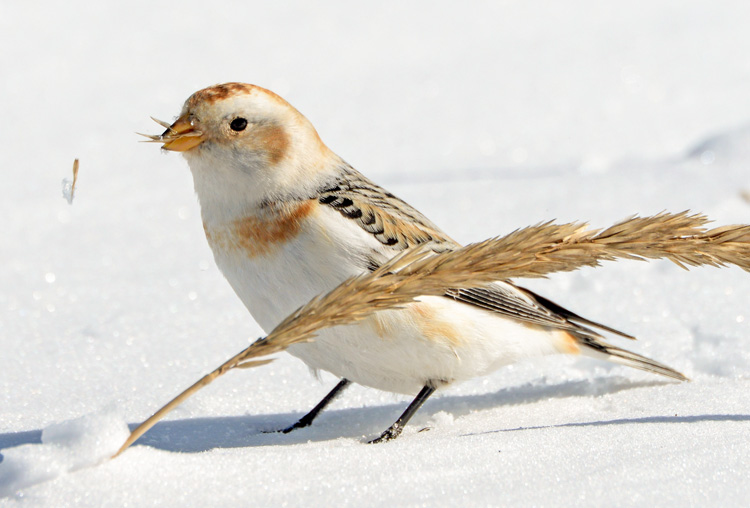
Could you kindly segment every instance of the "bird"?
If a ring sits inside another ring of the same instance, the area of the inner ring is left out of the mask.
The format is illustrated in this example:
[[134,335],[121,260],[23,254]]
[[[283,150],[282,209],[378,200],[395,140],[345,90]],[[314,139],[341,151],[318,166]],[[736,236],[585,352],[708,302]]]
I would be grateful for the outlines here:
[[[160,135],[148,136],[165,150],[182,153],[192,174],[205,235],[219,269],[257,323],[268,333],[286,316],[317,295],[330,291],[349,277],[375,270],[391,257],[416,246],[439,254],[461,246],[416,209],[361,174],[325,145],[311,122],[282,97],[257,85],[231,82],[209,86],[190,95],[174,123],[155,120],[167,129]],[[606,342],[605,333],[633,339],[631,335],[581,316],[507,279],[484,287],[446,290],[443,296],[424,296],[400,309],[381,311],[356,324],[325,329],[311,342],[292,345],[287,350],[314,371],[328,371],[341,380],[313,409],[280,433],[309,426],[321,412],[352,383],[415,397],[397,420],[370,443],[386,442],[398,437],[411,417],[436,390],[495,371],[501,367],[526,359],[556,354],[583,355],[610,361],[682,381],[688,378],[664,364]]]

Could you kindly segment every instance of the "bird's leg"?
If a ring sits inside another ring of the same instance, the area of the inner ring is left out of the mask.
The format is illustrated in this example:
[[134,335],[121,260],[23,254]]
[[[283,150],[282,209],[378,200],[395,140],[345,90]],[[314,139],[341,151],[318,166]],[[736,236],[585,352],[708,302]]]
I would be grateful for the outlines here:
[[288,433],[296,429],[303,428],[309,426],[323,409],[329,405],[351,382],[347,379],[343,378],[339,382],[314,408],[292,425],[277,432]]
[[392,440],[399,436],[406,424],[416,412],[435,390],[433,386],[426,384],[400,417],[396,421],[393,425],[392,425],[377,438],[368,442],[371,444],[384,442]]

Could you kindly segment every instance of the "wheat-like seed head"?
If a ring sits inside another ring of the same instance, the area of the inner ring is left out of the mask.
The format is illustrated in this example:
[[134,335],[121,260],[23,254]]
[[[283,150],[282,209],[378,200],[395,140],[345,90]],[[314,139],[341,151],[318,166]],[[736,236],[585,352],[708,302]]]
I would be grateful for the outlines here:
[[378,310],[406,304],[423,295],[442,295],[449,288],[464,288],[481,285],[502,279],[540,277],[553,272],[570,271],[586,266],[598,266],[603,260],[666,258],[681,267],[707,265],[716,267],[735,265],[750,272],[750,225],[726,226],[708,230],[703,227],[709,220],[703,215],[683,212],[675,214],[662,213],[649,217],[632,217],[604,230],[586,230],[583,223],[558,224],[546,223],[517,230],[504,237],[491,239],[449,252],[434,255],[423,248],[412,249],[389,261],[374,272],[351,278],[327,294],[316,298],[287,317],[266,337],[253,344],[241,361],[282,351],[294,343],[310,341],[317,330],[361,320]]

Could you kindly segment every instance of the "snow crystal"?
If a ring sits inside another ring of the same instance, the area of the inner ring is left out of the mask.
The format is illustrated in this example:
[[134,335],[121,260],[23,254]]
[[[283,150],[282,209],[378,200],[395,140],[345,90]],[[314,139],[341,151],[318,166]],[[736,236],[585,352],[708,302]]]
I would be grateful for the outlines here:
[[439,411],[432,415],[429,426],[436,427],[445,427],[453,425],[455,418],[453,414],[443,411]]
[[62,181],[62,191],[64,199],[66,199],[69,204],[72,204],[73,199],[74,195],[73,181],[65,177]]

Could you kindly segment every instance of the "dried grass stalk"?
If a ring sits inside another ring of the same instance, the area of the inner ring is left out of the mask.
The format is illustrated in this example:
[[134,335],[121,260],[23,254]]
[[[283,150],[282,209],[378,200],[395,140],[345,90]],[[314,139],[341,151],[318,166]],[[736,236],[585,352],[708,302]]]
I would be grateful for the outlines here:
[[73,176],[72,183],[69,179],[65,178],[62,181],[62,189],[63,197],[68,203],[72,205],[73,200],[75,196],[76,187],[79,169],[79,159],[75,158],[72,169]]
[[348,279],[326,295],[318,296],[283,320],[267,337],[258,340],[193,385],[136,428],[115,456],[122,452],[172,409],[198,390],[229,370],[254,367],[273,361],[256,359],[282,351],[294,344],[311,341],[316,332],[324,328],[348,324],[364,319],[375,311],[402,306],[423,295],[443,295],[448,288],[474,287],[509,278],[543,277],[548,273],[573,270],[586,266],[598,266],[602,260],[666,258],[683,268],[705,265],[719,267],[734,265],[750,272],[750,225],[720,227],[708,230],[704,226],[709,222],[704,215],[685,212],[674,214],[664,212],[650,217],[632,217],[604,230],[587,230],[584,223],[555,224],[547,223],[518,230],[504,237],[491,239],[452,251],[436,254],[423,247],[408,250],[372,272]]

